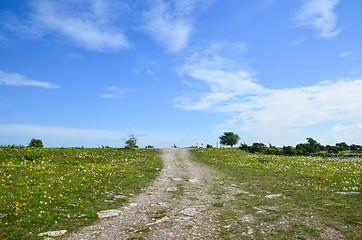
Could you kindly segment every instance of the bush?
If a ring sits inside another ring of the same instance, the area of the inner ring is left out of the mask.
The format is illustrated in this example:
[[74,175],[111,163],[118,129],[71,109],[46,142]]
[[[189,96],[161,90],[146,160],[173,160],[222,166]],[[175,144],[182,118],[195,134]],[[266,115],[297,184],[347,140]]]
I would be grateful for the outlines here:
[[253,153],[261,153],[265,151],[266,147],[266,145],[262,143],[253,143],[253,145],[251,147],[250,151]]
[[31,139],[30,143],[29,143],[28,147],[41,148],[43,148],[43,145],[42,140],[38,139],[33,139],[35,138]]
[[206,148],[213,148],[213,146],[209,144],[207,144]]
[[353,151],[357,151],[362,149],[362,146],[354,144],[353,144],[350,146],[350,150]]
[[283,152],[286,156],[287,155],[291,156],[296,155],[296,151],[295,148],[294,148],[291,146],[283,146]]
[[0,148],[17,149],[21,149],[25,147],[21,145],[17,145],[13,144],[14,145],[0,145]]
[[250,147],[245,143],[244,143],[240,145],[239,149],[246,151],[250,151]]
[[333,146],[327,145],[325,148],[328,153],[339,153],[339,151],[337,147]]

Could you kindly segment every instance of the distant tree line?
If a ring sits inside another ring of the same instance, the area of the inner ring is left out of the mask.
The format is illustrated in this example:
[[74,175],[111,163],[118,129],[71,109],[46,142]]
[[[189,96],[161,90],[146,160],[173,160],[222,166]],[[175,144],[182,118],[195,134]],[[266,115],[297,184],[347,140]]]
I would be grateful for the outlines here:
[[[312,138],[308,137],[310,138],[306,138],[307,143],[298,143],[295,147],[291,146],[283,146],[283,148],[278,148],[270,144],[268,146],[263,143],[254,143],[250,146],[244,143],[240,145],[239,149],[253,153],[273,154],[278,155],[287,155],[291,156],[296,155],[309,155],[330,156],[339,155],[350,156],[357,155],[362,156],[362,146],[354,144],[350,145],[344,142],[337,143],[333,146],[328,145],[324,146],[322,145]],[[219,137],[220,141],[220,144],[225,146],[226,145],[232,147],[237,144],[240,138],[238,135],[232,132],[225,132]],[[208,143],[207,148],[213,148]]]
[[307,143],[298,143],[295,147],[291,146],[283,146],[283,148],[278,148],[270,144],[267,146],[262,143],[254,143],[250,146],[246,144],[241,144],[239,148],[246,151],[253,153],[259,153],[281,155],[287,155],[291,156],[298,155],[314,155],[327,156],[331,156],[339,154],[362,154],[362,146],[354,144],[350,145],[344,142],[337,143],[333,146],[328,145],[324,146],[322,145],[312,138],[306,138]]

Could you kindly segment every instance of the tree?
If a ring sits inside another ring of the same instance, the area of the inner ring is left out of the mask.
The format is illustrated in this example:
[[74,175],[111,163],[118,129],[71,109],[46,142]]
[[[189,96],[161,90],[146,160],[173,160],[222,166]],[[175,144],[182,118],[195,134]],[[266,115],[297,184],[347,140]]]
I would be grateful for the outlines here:
[[335,144],[339,151],[345,151],[350,149],[350,146],[344,142],[340,142],[342,143],[337,143]]
[[220,144],[224,145],[228,145],[232,147],[237,144],[237,143],[240,139],[240,137],[236,134],[232,132],[224,132],[224,134],[218,138],[220,138]]
[[298,155],[307,155],[313,152],[313,151],[309,144],[301,143],[299,144],[297,144],[296,147],[296,151]]
[[42,140],[38,139],[33,139],[35,138],[31,139],[30,143],[29,143],[28,147],[43,148],[43,145]]
[[315,140],[311,138],[306,138],[310,147],[310,153],[312,153],[319,152],[321,149],[321,144],[319,143]]
[[350,147],[350,150],[355,151],[359,151],[357,150],[362,149],[362,146],[354,144],[353,143]]
[[302,155],[306,155],[319,152],[323,147],[322,145],[315,140],[311,138],[306,138],[306,139],[308,143],[301,143],[296,146],[296,148],[297,154]]
[[137,144],[136,146],[137,140],[132,134],[131,136],[125,143],[125,147],[128,148],[138,148]]

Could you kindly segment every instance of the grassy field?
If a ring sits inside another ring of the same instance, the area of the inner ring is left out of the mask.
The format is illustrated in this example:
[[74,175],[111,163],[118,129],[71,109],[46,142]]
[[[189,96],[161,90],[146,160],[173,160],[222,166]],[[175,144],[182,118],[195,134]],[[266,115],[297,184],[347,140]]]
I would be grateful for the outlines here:
[[223,201],[221,194],[219,206],[224,208],[224,212],[220,216],[220,220],[226,225],[231,222],[237,222],[237,228],[230,227],[224,231],[225,239],[242,231],[246,233],[254,229],[253,238],[262,239],[362,239],[362,194],[351,194],[361,191],[362,165],[362,158],[342,159],[338,158],[296,157],[255,154],[247,153],[238,149],[198,149],[193,151],[198,160],[218,168],[225,173],[229,180],[235,181],[235,185],[242,186],[242,190],[233,200]]
[[157,176],[161,166],[156,150],[144,150],[100,148],[95,149],[75,148],[42,149],[28,148],[15,149],[17,148],[0,148],[0,239],[38,239],[37,235],[42,232],[67,229],[65,230],[72,231],[84,225],[89,224],[97,219],[97,211],[119,207],[131,197],[147,185],[151,179]]

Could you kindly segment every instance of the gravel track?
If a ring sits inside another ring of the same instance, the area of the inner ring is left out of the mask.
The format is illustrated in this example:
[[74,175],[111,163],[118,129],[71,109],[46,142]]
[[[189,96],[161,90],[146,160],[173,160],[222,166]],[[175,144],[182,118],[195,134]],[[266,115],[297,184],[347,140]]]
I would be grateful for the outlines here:
[[190,161],[189,149],[162,149],[162,158],[164,167],[160,175],[153,184],[124,206],[116,211],[117,216],[100,219],[94,225],[88,226],[75,233],[71,234],[67,239],[219,239],[220,232],[226,227],[219,224],[218,217],[221,208],[218,205],[218,193],[222,192],[222,196],[223,200],[231,200],[236,193],[240,191],[235,184],[225,184],[225,176],[210,167]]

